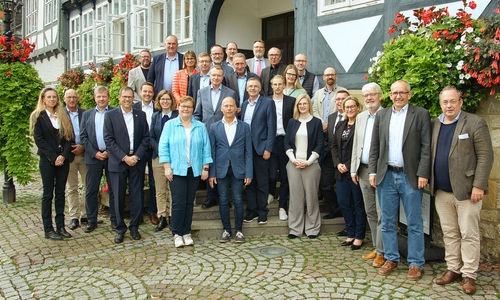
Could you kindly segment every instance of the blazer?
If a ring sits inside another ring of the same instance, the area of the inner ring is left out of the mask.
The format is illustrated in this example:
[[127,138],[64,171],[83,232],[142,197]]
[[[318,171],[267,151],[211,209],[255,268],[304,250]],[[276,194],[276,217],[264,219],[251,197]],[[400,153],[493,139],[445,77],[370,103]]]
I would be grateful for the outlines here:
[[[131,87],[134,92],[134,102],[136,103],[141,101],[140,90],[143,83],[147,81],[142,70],[141,66],[138,66],[138,67],[131,69],[128,74],[128,79],[127,86]],[[149,70],[148,73],[149,75]]]
[[[82,120],[83,114],[86,110],[79,107],[77,108],[78,116],[78,122],[81,129],[82,124]],[[75,156],[70,150],[70,161],[71,163],[74,159],[74,155]],[[66,109],[67,114],[68,112],[68,116],[70,116],[70,114],[68,110]],[[80,137],[80,144],[83,145],[83,144]],[[73,129],[73,133],[75,134],[74,127]],[[74,142],[76,145],[76,140]],[[72,148],[71,150],[73,150]]]
[[343,131],[347,128],[348,124],[348,119],[338,122],[335,133],[331,142],[331,151],[333,162],[335,169],[335,179],[340,180],[342,175],[338,169],[337,170],[337,165],[341,163],[345,164],[348,169],[347,173],[350,178],[350,172],[351,160],[353,145],[353,139],[356,126],[356,123],[352,125],[351,129],[347,138],[345,148],[345,152],[346,153],[342,154],[342,137]]
[[[84,111],[80,128],[80,136],[81,142],[85,149],[84,156],[84,164],[95,164],[99,161],[94,157],[99,150],[97,139],[95,131],[95,121],[96,107]],[[109,105],[106,114],[113,109],[115,108]]]
[[[108,162],[108,169],[112,172],[122,172],[126,169],[127,165],[122,159],[129,154],[130,148],[130,142],[127,129],[121,107],[106,113],[104,117],[104,140],[109,153]],[[133,108],[134,128],[133,155],[137,155],[142,160],[149,143],[149,131],[145,113],[140,110],[134,109]]]
[[[137,103],[134,103],[132,106],[133,109],[141,110],[142,112],[142,98],[141,101]],[[152,101],[153,107],[153,114],[158,111],[154,106],[154,101]]]
[[237,120],[236,132],[232,144],[229,146],[223,122],[221,120],[214,123],[210,128],[211,156],[212,154],[213,163],[209,171],[209,177],[223,178],[226,177],[229,166],[230,162],[234,176],[238,179],[253,178],[252,142],[250,132],[250,126],[241,120]]
[[189,76],[188,83],[187,95],[193,97],[195,101],[196,104],[197,102],[198,91],[200,90],[200,82],[201,72],[198,73],[194,74],[193,74]]
[[[308,144],[307,151],[307,160],[311,156],[312,152],[316,152],[320,156],[323,149],[324,140],[324,136],[322,128],[321,120],[314,117],[306,123],[307,131]],[[289,122],[284,141],[285,147],[285,151],[292,149],[295,155],[296,153],[295,136],[301,124],[301,122],[296,119],[291,118]]]
[[[240,94],[238,84],[238,76],[236,72],[235,72],[226,77],[226,79],[227,87],[231,89],[236,93],[236,97],[235,99],[239,108],[243,101],[247,100],[249,97],[248,93],[245,87],[244,98],[245,99],[240,99]],[[262,85],[262,81],[259,76],[258,77],[255,73],[249,72],[247,70],[247,80],[250,78],[258,78],[260,79]],[[263,95],[263,91],[261,90],[260,94]]]
[[[356,129],[354,133],[354,137],[352,150],[351,163],[350,170],[351,174],[354,173],[358,174],[358,170],[361,163],[361,157],[363,149],[364,142],[369,111],[365,110],[357,115],[356,120]],[[378,109],[380,110],[383,108],[381,107]]]
[[[250,72],[254,72],[254,69],[255,57],[254,57],[247,59],[246,62],[248,68]],[[263,58],[265,63],[265,66],[262,66],[262,70],[266,67],[271,66],[271,63],[269,59],[265,58]]]
[[213,123],[222,119],[223,115],[220,109],[223,99],[227,97],[231,97],[236,100],[236,93],[231,89],[225,86],[220,85],[220,96],[215,111],[213,108],[211,97],[211,86],[208,86],[198,91],[198,100],[193,115],[196,120],[200,121],[206,125],[208,131]]
[[74,141],[73,139],[68,141],[58,135],[58,131],[53,127],[49,117],[45,110],[40,112],[34,127],[34,139],[35,143],[38,147],[37,154],[41,156],[45,156],[53,165],[59,155],[62,155],[69,164],[74,156],[71,158],[71,145]]
[[[402,150],[404,162],[404,171],[410,184],[414,189],[418,189],[418,177],[430,179],[431,172],[430,139],[431,141],[430,118],[429,113],[426,109],[408,104],[408,108],[403,133],[403,145]],[[389,125],[392,113],[392,107],[388,107],[378,112],[376,116],[372,136],[370,150],[368,173],[376,173],[376,184],[379,185],[384,178],[388,168],[389,134]]]
[[[154,56],[148,75],[147,81],[154,84],[154,93],[155,97],[163,88],[164,72],[166,57],[168,54],[165,53]],[[178,62],[179,62],[179,66],[178,70],[183,69],[183,54],[177,52]]]
[[292,119],[295,105],[295,98],[285,95],[283,95],[282,116],[282,117],[283,126],[286,134],[287,130],[287,127],[290,119]]
[[[271,86],[270,81],[272,78],[270,77],[271,71],[271,65],[268,65],[267,67],[263,69],[260,78],[261,76],[262,87],[263,93],[265,96],[269,96],[273,94],[273,90]],[[285,73],[286,66],[280,62],[277,66],[277,74],[284,76],[284,71]]]
[[[276,135],[276,110],[275,105],[271,99],[259,95],[253,114],[251,125],[251,129],[252,143],[255,150],[258,155],[263,155],[265,150],[272,152],[274,148],[274,144]],[[250,101],[246,100],[242,103],[241,119],[244,120],[246,109]]]
[[[150,144],[153,150],[152,159],[156,158],[158,155],[158,145],[162,132],[162,126],[161,128],[162,119],[163,115],[161,111],[157,111],[153,113],[151,122],[150,131]],[[169,121],[177,117],[178,117],[178,110],[173,110]]]
[[[315,96],[311,99],[313,107],[313,115],[318,118],[322,120],[323,120],[323,102],[325,98],[326,93],[325,88],[318,89],[314,95]],[[341,91],[346,91],[348,90],[344,88],[336,85],[335,86],[332,92],[332,96],[330,100],[331,101],[330,106],[330,111],[329,115],[337,111],[337,109],[335,103],[335,99],[337,92]]]
[[[493,163],[493,152],[491,139],[486,122],[480,117],[476,115],[461,111],[451,144],[448,161],[449,165],[449,174],[454,196],[459,200],[470,200],[473,186],[484,190],[486,195],[488,192],[488,179]],[[432,157],[432,168],[430,184],[431,193],[433,196],[436,190],[434,183],[434,169],[437,145],[441,124],[438,118],[431,121],[432,131],[431,151]]]
[[[334,139],[334,134],[333,132],[336,124],[335,123],[339,113],[338,111],[337,111],[332,114],[329,115],[328,121],[327,132],[325,135],[325,147],[323,151],[324,153],[327,152],[325,155],[331,155],[332,143]],[[321,120],[323,119],[318,117],[316,117]]]

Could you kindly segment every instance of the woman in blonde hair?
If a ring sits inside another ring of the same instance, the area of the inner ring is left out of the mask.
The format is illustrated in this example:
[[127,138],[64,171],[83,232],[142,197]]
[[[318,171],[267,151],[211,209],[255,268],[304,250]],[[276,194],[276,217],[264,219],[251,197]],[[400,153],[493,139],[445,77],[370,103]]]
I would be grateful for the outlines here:
[[306,90],[301,86],[299,79],[299,75],[298,70],[296,66],[292,64],[291,64],[287,66],[283,75],[285,78],[285,86],[283,92],[285,95],[296,98],[300,95],[305,94],[307,94]]
[[[74,139],[73,129],[68,115],[61,104],[56,89],[48,87],[42,90],[40,94],[37,106],[30,116],[30,132],[33,134],[35,143],[39,149],[37,153],[40,157],[39,167],[43,185],[42,206],[41,211],[45,236],[45,238],[55,240],[62,240],[63,237],[68,238],[72,236],[65,230],[64,219],[65,195],[65,187],[69,171],[69,165],[73,157],[70,151],[72,142]],[[57,230],[54,231],[52,220],[52,200],[54,196],[55,189],[55,199],[54,204],[56,212],[55,219]]]

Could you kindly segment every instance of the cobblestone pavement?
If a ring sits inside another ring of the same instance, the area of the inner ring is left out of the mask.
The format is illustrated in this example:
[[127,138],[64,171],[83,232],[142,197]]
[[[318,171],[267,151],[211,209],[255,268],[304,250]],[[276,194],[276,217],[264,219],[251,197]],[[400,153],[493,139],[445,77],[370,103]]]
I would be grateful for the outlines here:
[[149,221],[139,227],[144,239],[134,242],[127,233],[124,243],[120,245],[113,244],[114,233],[110,229],[107,219],[95,232],[86,235],[81,227],[71,232],[74,237],[63,241],[51,241],[44,238],[41,222],[39,196],[41,188],[34,184],[28,187],[18,187],[18,202],[8,205],[0,205],[0,299],[500,299],[500,266],[482,263],[478,278],[478,292],[472,297],[463,294],[459,283],[442,286],[433,284],[433,280],[447,269],[443,262],[425,264],[423,277],[415,282],[406,280],[407,266],[403,261],[395,273],[385,276],[377,275],[377,269],[371,267],[371,262],[364,261],[360,256],[372,249],[369,241],[361,251],[352,251],[347,247],[340,247],[341,239],[332,233],[322,233],[315,241],[305,238],[290,240],[283,236],[248,237],[245,244],[219,244],[217,237],[202,240],[194,236],[195,246],[181,249],[174,248],[169,232],[155,232]]

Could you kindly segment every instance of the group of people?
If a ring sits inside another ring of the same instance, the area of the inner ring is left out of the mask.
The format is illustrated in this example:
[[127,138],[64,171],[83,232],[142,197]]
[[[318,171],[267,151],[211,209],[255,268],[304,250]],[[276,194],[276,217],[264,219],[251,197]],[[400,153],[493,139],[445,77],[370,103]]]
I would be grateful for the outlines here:
[[[474,294],[479,258],[479,215],[493,159],[491,141],[485,120],[462,111],[462,94],[454,87],[447,87],[439,95],[443,115],[431,122],[428,110],[408,104],[412,94],[409,83],[401,79],[393,83],[389,95],[394,105],[385,109],[381,107],[382,91],[377,83],[368,83],[362,87],[363,104],[346,89],[337,85],[338,73],[330,66],[323,73],[324,87],[320,88],[316,76],[306,70],[307,59],[304,54],[296,54],[294,64],[286,66],[281,63],[281,50],[269,48],[267,60],[263,41],[257,40],[253,45],[254,58],[248,59],[238,51],[235,42],[227,43],[225,61],[222,45],[213,45],[208,53],[199,53],[197,63],[195,52],[178,53],[176,36],[168,36],[165,42],[166,53],[153,57],[147,49],[140,52],[140,66],[130,71],[128,85],[119,91],[120,108],[109,107],[109,90],[104,86],[95,87],[96,108],[84,111],[77,107],[78,96],[74,90],[65,91],[63,107],[54,88],[46,88],[40,94],[38,105],[31,117],[31,127],[38,150],[43,185],[42,216],[46,238],[58,240],[71,237],[64,225],[65,186],[67,182],[71,222],[69,228],[74,231],[85,218],[85,233],[97,229],[97,194],[104,169],[109,189],[111,225],[116,232],[115,243],[121,243],[128,229],[133,239],[140,239],[139,227],[144,207],[144,175],[148,165],[149,183],[148,213],[158,232],[170,225],[176,247],[194,245],[190,234],[196,190],[201,180],[207,183],[207,199],[202,208],[219,205],[223,231],[218,241],[244,243],[243,222],[267,223],[268,205],[276,196],[276,183],[279,179],[279,219],[288,222],[290,239],[305,236],[314,240],[320,233],[321,223],[318,196],[330,206],[331,211],[324,219],[343,217],[346,225],[344,245],[356,251],[362,247],[368,222],[375,250],[362,256],[378,268],[381,275],[387,275],[397,268],[399,259],[396,221],[400,200],[404,208],[408,229],[408,280],[420,279],[424,262],[424,238],[421,206],[424,187],[429,184],[443,228],[448,270],[436,283],[445,284],[464,276],[464,292]],[[127,181],[130,195],[130,225],[125,225],[124,212]],[[85,185],[85,201],[78,201],[78,171]],[[234,236],[230,220],[230,189],[234,206]],[[53,227],[51,204],[55,190],[55,231]],[[243,186],[246,191],[246,210],[243,204]]]

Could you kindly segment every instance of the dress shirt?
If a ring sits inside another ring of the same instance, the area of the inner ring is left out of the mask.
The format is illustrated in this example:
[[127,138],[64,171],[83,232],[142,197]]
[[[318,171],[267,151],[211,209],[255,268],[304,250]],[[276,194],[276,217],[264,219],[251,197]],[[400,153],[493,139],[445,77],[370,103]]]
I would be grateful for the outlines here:
[[273,98],[276,109],[277,121],[277,125],[276,136],[284,136],[285,134],[285,132],[282,119],[283,105],[283,97],[280,99],[274,99]]
[[369,160],[369,155],[372,137],[373,129],[375,118],[377,112],[383,108],[381,107],[380,106],[376,113],[372,115],[368,112],[368,119],[366,123],[366,126],[364,136],[363,146],[360,160],[362,164],[368,164]]
[[81,143],[80,138],[80,131],[78,115],[78,110],[75,111],[77,112],[71,112],[71,111],[67,109],[68,112],[71,120],[75,136],[75,142],[76,144],[80,144]]
[[258,70],[259,60],[261,64],[261,70],[259,71],[262,71],[266,66],[264,58],[261,58],[259,59],[255,57],[254,68],[253,73],[254,73],[260,76],[260,72],[259,74]]
[[47,110],[45,110],[47,114],[48,115],[52,125],[55,129],[59,129],[60,128],[56,113],[54,113],[54,117],[52,117],[52,114]]
[[333,135],[335,135],[336,125],[337,127],[338,122],[342,121],[343,119],[343,113],[339,112],[338,113],[335,123],[333,127]]
[[240,108],[244,100],[244,94],[246,89],[247,77],[247,73],[246,70],[244,76],[240,77],[241,76],[237,76],[238,89],[240,102]]
[[217,90],[215,90],[213,85],[211,85],[211,101],[214,112],[217,110],[217,105],[219,101],[221,93],[221,86],[219,86]]
[[167,54],[166,56],[164,70],[164,76],[163,89],[166,89],[170,91],[172,90],[172,85],[174,76],[177,71],[179,71],[178,54],[176,53],[173,59],[170,59]]
[[200,72],[200,89],[202,89],[210,85],[210,75],[208,72],[206,75],[202,75]]
[[104,151],[106,150],[106,146],[103,137],[103,132],[104,116],[107,111],[108,111],[108,107],[107,107],[101,112],[96,106],[95,111],[96,109],[95,118],[95,130],[97,143],[100,151]]
[[325,87],[325,96],[323,100],[323,124],[327,124],[328,122],[328,118],[330,113],[331,99],[333,93],[333,89],[332,91],[328,91]]
[[[445,124],[444,121],[444,116],[445,118],[444,114],[440,114],[442,115],[438,116],[439,121],[443,124]],[[452,123],[454,123],[458,121],[462,111],[460,111],[458,115],[455,118]]]
[[398,113],[392,106],[392,112],[390,120],[389,130],[388,151],[388,165],[398,167],[404,167],[404,163],[402,150],[403,144],[403,135],[405,122],[408,109],[408,103]]
[[153,110],[154,104],[152,100],[149,104],[149,105],[144,104],[144,102],[142,102],[142,111],[146,113],[146,117],[148,125],[148,128],[150,128],[151,124],[151,120],[154,109]]
[[251,102],[249,98],[248,102],[249,102],[246,109],[244,119],[243,119],[245,123],[249,124],[249,125],[251,129],[251,126],[253,115],[255,108],[256,105],[260,97],[259,95],[256,100],[252,102]]
[[134,149],[134,127],[133,114],[133,110],[127,113],[120,107],[120,108],[122,111],[128,134],[130,143],[130,151],[133,151]]
[[237,123],[238,123],[236,116],[231,123],[229,123],[224,119],[226,118],[222,118],[222,122],[224,125],[224,127],[226,135],[228,141],[228,145],[231,146],[234,139],[237,127]]

